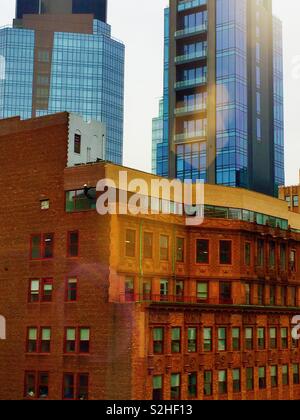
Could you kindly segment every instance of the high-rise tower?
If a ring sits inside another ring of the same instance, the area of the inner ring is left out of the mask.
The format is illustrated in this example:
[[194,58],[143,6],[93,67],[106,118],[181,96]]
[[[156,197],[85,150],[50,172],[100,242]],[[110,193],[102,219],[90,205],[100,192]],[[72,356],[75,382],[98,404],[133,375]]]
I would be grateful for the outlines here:
[[170,4],[165,13],[164,141],[157,148],[157,173],[161,175],[195,180],[202,179],[209,183],[243,187],[271,195],[277,194],[278,186],[284,184],[283,86],[282,41],[281,22],[272,15],[272,0],[170,0]]

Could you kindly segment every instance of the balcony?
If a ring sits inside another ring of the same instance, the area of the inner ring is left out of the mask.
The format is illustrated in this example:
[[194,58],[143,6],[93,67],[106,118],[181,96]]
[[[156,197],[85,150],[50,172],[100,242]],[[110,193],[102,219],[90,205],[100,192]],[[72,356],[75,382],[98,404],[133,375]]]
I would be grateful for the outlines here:
[[175,32],[175,37],[176,39],[183,38],[188,36],[192,36],[201,34],[202,33],[206,33],[208,28],[208,24],[209,23],[205,22],[204,23],[200,25],[179,30]]
[[177,116],[197,112],[203,112],[207,110],[207,104],[205,103],[196,105],[190,106],[188,106],[177,108],[174,110],[174,114]]
[[201,51],[199,51],[192,53],[179,56],[175,57],[175,63],[177,64],[181,64],[189,62],[200,59],[204,59],[207,58],[207,50],[206,48]]
[[176,134],[174,137],[174,141],[177,142],[184,142],[188,140],[192,140],[198,138],[203,138],[207,136],[207,130],[203,129],[196,132],[184,133],[180,134]]
[[180,90],[184,89],[191,88],[199,86],[204,85],[207,83],[207,76],[205,75],[206,76],[198,77],[198,78],[181,81],[176,82],[175,84],[175,88],[176,90]]
[[180,1],[178,7],[178,12],[180,12],[192,9],[198,7],[202,6],[207,5],[207,0],[183,0],[185,1]]

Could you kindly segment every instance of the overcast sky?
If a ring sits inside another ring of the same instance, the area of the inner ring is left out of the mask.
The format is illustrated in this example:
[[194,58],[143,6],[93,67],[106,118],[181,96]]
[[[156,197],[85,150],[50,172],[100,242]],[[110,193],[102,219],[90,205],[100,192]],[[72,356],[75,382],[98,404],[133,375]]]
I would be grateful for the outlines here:
[[[158,100],[162,93],[163,41],[163,9],[168,0],[108,0],[109,6],[109,22],[112,26],[113,35],[124,42],[126,46],[125,115],[124,165],[148,171],[151,169],[151,119],[158,113]],[[300,131],[299,127],[300,117],[300,29],[299,21],[300,11],[300,2],[293,0],[273,0],[275,14],[282,19],[284,26],[285,98],[286,140],[286,183],[298,183],[298,171],[300,167]],[[11,23],[14,14],[15,0],[1,0],[0,26]]]

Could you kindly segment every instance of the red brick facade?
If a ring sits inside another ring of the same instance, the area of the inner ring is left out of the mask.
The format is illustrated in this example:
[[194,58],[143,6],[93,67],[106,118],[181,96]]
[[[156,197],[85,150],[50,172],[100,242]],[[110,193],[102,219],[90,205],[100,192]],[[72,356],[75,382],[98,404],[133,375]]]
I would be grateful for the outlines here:
[[[155,397],[189,399],[300,399],[300,360],[299,345],[291,340],[291,318],[298,313],[300,305],[300,233],[236,220],[207,219],[201,227],[186,227],[182,216],[99,216],[96,211],[66,211],[66,192],[82,189],[84,184],[94,187],[99,179],[119,172],[120,168],[102,163],[66,169],[68,132],[68,117],[66,113],[22,122],[14,119],[3,121],[0,126],[0,174],[3,196],[0,212],[0,313],[7,319],[7,340],[0,342],[0,399],[46,398],[53,399],[151,399]],[[43,301],[30,286],[43,278],[52,281],[51,299]],[[78,232],[78,255],[70,257],[68,232]],[[77,296],[73,302],[67,297],[67,279],[77,280]],[[47,249],[38,259],[33,238],[48,234],[55,235],[42,237],[42,242]],[[50,346],[42,351],[43,331],[50,335]],[[41,210],[41,200],[49,200],[49,209]],[[206,241],[207,249],[197,246],[199,240]],[[73,349],[73,333],[77,336]],[[133,178],[136,172],[128,170]]]

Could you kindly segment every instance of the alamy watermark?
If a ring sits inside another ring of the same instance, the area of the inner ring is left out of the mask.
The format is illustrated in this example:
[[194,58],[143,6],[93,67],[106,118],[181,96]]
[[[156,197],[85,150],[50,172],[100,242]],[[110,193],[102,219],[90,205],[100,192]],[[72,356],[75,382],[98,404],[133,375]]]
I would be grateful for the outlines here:
[[125,214],[138,215],[161,214],[168,215],[172,214],[185,216],[186,225],[194,226],[198,226],[202,224],[204,220],[204,182],[199,180],[194,183],[190,180],[184,181],[152,178],[150,183],[140,178],[135,178],[128,181],[128,175],[127,171],[119,171],[118,185],[114,180],[108,178],[100,180],[97,184],[96,190],[101,193],[97,201],[97,212],[101,215],[112,214]]

